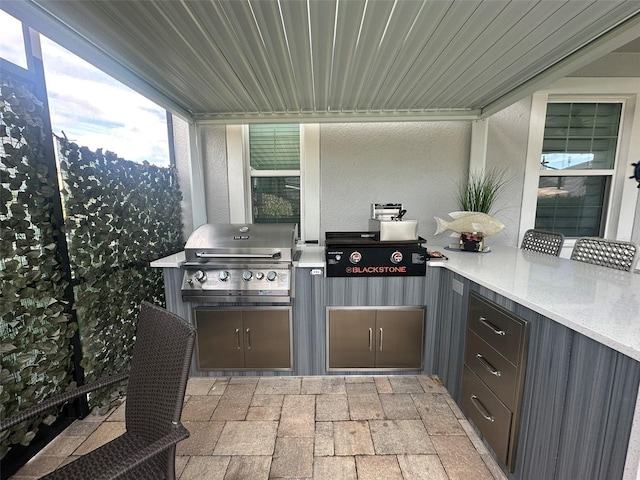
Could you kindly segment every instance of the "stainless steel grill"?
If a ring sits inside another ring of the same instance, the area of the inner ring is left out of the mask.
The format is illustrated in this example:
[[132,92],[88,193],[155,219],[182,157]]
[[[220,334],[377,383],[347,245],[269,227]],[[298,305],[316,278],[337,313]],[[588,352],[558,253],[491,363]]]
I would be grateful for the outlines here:
[[185,271],[182,284],[182,300],[189,302],[229,302],[288,303],[294,295],[293,262],[296,254],[297,224],[205,224],[196,229],[186,242],[185,249],[185,262],[182,266]]

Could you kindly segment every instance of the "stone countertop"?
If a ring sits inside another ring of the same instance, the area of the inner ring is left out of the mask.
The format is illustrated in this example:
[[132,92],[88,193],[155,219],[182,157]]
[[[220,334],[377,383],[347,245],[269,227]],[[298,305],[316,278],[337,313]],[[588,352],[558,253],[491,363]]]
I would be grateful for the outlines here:
[[300,245],[301,254],[300,257],[294,264],[300,268],[325,268],[325,247],[317,245]]
[[528,251],[517,248],[497,246],[486,253],[465,252],[440,249],[449,260],[428,261],[430,266],[446,268],[464,277],[618,351],[640,362],[640,275]]
[[149,267],[156,268],[180,268],[181,264],[185,262],[185,255],[184,250],[175,254],[164,257],[151,262]]

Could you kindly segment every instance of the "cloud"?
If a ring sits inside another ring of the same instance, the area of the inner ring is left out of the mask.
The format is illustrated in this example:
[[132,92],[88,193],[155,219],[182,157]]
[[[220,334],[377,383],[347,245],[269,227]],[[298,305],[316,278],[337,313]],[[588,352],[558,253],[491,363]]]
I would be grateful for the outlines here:
[[[41,40],[52,127],[55,134],[60,135],[64,132],[70,140],[94,150],[100,148],[111,151],[125,159],[140,162],[144,160],[160,165],[169,165],[168,136],[165,110],[42,35]],[[4,29],[0,37],[0,56],[22,67],[27,68],[20,21],[0,10],[0,19]]]
[[0,56],[5,59],[23,68],[27,69],[27,64],[21,22],[14,18],[4,11],[0,10],[0,24],[2,24],[2,33],[0,36]]
[[54,133],[60,135],[63,131],[70,140],[94,150],[98,149],[109,150],[126,159],[134,161],[146,160],[154,164],[168,165],[169,159],[166,111],[152,102],[43,36],[41,38],[47,87]]

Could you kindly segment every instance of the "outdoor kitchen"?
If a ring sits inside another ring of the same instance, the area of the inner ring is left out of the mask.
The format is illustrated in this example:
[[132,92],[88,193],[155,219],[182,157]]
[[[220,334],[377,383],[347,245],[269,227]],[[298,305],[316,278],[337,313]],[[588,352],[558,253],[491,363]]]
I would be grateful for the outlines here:
[[[25,480],[86,459],[136,422],[142,430],[162,424],[168,443],[156,441],[146,478],[304,478],[348,480],[444,478],[495,480],[640,480],[640,271],[638,267],[640,167],[640,6],[630,1],[581,2],[275,1],[82,2],[31,0],[1,7],[24,23],[28,65],[6,70],[21,81],[21,96],[6,101],[6,113],[29,127],[4,128],[10,153],[2,188],[13,196],[3,213],[17,233],[4,246],[18,259],[3,263],[3,295],[27,312],[3,328],[17,332],[2,357],[19,359],[4,381],[11,386],[10,427],[2,431]],[[171,164],[160,174],[148,164],[101,174],[109,159],[83,163],[88,153],[63,135],[68,155],[53,154],[48,135],[30,151],[32,110],[47,110],[46,101],[24,101],[40,83],[36,31],[94,60],[98,66],[166,108]],[[102,381],[102,372],[112,377],[104,400],[87,388],[83,402],[41,415],[35,429],[17,417],[60,393]],[[37,358],[24,353],[19,342],[39,328],[29,305],[39,303],[51,337]],[[467,207],[463,193],[477,179],[497,178],[501,187],[485,209]],[[140,442],[97,466],[102,471],[131,455],[130,469],[146,469],[147,446]],[[126,390],[124,379],[137,345],[152,358],[153,374],[135,371]],[[172,373],[172,407],[161,407],[144,392],[163,385],[164,372]],[[37,219],[54,240],[26,245],[39,236],[19,229]],[[48,271],[68,249],[85,263]],[[44,458],[43,467],[22,457],[22,445]],[[47,374],[51,375],[50,392],[33,385]],[[64,207],[78,210],[69,222],[57,217]],[[156,344],[144,343],[145,328],[154,330]],[[62,373],[38,372],[58,362]],[[41,271],[45,287],[29,282]],[[40,218],[21,204],[44,211]],[[125,211],[140,224],[119,218]]]
[[[515,471],[520,448],[547,445],[546,432],[558,421],[549,413],[565,404],[549,392],[564,390],[567,395],[592,395],[590,375],[566,385],[556,385],[554,377],[539,376],[547,367],[548,355],[568,340],[576,347],[575,353],[554,365],[553,369],[584,369],[594,355],[604,360],[597,378],[609,378],[621,394],[594,397],[585,407],[607,417],[615,409],[620,419],[615,431],[608,428],[589,434],[601,439],[611,436],[628,438],[606,454],[623,464],[639,435],[632,421],[637,406],[628,400],[640,383],[640,362],[619,362],[627,355],[636,356],[633,337],[626,329],[615,335],[604,318],[635,318],[629,304],[613,301],[616,292],[637,290],[640,276],[622,272],[605,275],[596,266],[497,244],[492,236],[483,238],[488,246],[480,250],[444,236],[433,246],[419,235],[419,222],[404,218],[406,211],[402,203],[372,203],[362,231],[327,231],[319,244],[301,242],[296,224],[206,224],[196,229],[185,245],[185,251],[153,262],[151,266],[163,269],[167,308],[197,326],[198,338],[190,374],[194,378],[395,375],[437,374],[495,452],[496,458],[509,471]],[[562,421],[580,430],[585,412],[581,407],[566,409]],[[541,463],[526,461],[520,466],[536,476],[547,476]],[[573,307],[566,304],[566,283],[593,286],[570,292]],[[582,446],[594,454],[601,449],[590,441]],[[530,415],[533,401],[545,418]],[[550,290],[530,289],[541,282],[550,284]],[[578,305],[592,305],[588,316]],[[562,468],[576,468],[568,459]]]
[[[371,373],[373,369],[380,372],[415,373],[424,370],[423,353],[426,315],[424,286],[428,256],[424,238],[417,236],[417,221],[404,219],[405,210],[401,204],[371,204],[368,232],[327,232],[323,245],[305,245],[300,242],[297,224],[205,224],[196,229],[186,242],[184,252],[152,262],[152,267],[163,267],[168,309],[190,320],[198,329],[196,352],[191,374],[195,376],[228,375],[322,375],[330,372]],[[383,325],[385,315],[389,317],[387,326],[366,326],[352,339],[339,333],[343,321],[336,321],[337,316],[354,316],[354,321],[363,314],[368,315],[373,323]],[[329,299],[313,319],[303,312],[309,308],[309,296],[314,281],[320,281]],[[331,357],[345,356],[336,348],[351,351],[359,344],[365,347],[364,356],[350,361],[333,361]],[[406,327],[398,329],[398,323],[407,323]],[[378,351],[378,360],[373,359],[374,350]],[[307,268],[310,257],[313,263]]]

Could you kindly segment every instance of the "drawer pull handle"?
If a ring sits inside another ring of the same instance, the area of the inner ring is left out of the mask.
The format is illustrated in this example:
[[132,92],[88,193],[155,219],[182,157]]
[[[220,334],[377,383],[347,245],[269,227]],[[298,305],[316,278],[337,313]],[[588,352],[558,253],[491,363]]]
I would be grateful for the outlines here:
[[491,422],[495,422],[495,418],[489,414],[485,407],[484,407],[476,395],[471,395],[471,402],[485,419]]
[[482,355],[483,354],[477,353],[476,357],[481,365],[490,373],[495,376],[499,377],[501,376],[501,372],[495,369]]
[[479,322],[491,329],[494,333],[498,335],[505,336],[506,332],[505,331],[500,329],[487,320],[486,319],[486,318],[481,316],[479,319]]
[[372,351],[372,347],[373,335],[372,328],[369,328],[369,351]]

